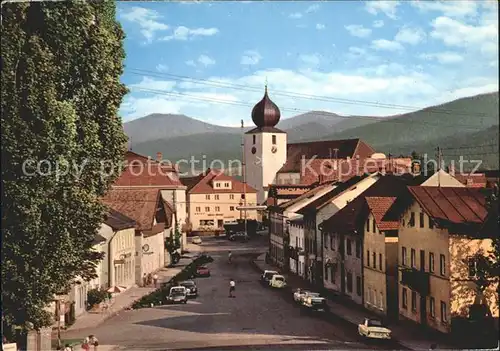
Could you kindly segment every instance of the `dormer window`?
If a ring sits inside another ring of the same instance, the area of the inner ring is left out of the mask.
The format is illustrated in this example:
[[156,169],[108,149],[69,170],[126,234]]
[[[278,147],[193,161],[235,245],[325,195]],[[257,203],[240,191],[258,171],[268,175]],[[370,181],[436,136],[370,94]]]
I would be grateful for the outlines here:
[[272,144],[275,145],[276,143],[276,135],[272,135]]
[[216,184],[215,182],[215,187],[219,188],[221,185],[218,181]]

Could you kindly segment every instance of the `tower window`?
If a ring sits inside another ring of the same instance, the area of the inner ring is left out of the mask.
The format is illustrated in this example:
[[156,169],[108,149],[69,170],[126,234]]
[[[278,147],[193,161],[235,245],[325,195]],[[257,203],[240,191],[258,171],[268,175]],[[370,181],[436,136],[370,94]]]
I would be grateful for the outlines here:
[[256,144],[256,135],[253,135],[253,144]]
[[276,143],[276,135],[272,135],[272,144],[275,145]]

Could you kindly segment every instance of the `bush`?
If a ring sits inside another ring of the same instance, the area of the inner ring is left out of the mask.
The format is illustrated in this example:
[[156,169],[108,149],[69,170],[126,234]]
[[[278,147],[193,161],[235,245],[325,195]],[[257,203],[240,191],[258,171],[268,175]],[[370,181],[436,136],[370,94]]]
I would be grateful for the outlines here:
[[100,303],[105,300],[108,296],[109,295],[107,291],[98,289],[92,289],[88,291],[87,296],[87,301],[89,306],[92,307]]
[[167,296],[169,295],[170,289],[177,282],[190,279],[194,277],[196,272],[197,267],[201,266],[205,264],[213,262],[213,258],[205,254],[202,254],[185,267],[184,269],[172,278],[169,283],[164,284],[159,288],[149,294],[144,296],[138,300],[133,303],[131,307],[134,309],[145,308],[151,307],[151,303],[156,306],[165,304]]

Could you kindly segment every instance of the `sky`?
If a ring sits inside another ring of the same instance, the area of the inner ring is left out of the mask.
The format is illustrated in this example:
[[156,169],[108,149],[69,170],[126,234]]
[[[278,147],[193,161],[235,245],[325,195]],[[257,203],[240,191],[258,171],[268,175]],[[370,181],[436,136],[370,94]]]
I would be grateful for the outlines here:
[[252,107],[262,98],[266,81],[270,98],[280,107],[282,119],[310,111],[328,111],[343,115],[385,116],[404,113],[460,98],[498,90],[498,1],[481,0],[467,1],[425,1],[298,1],[292,2],[278,1],[118,2],[117,16],[126,34],[124,45],[126,53],[123,81],[130,90],[122,103],[120,114],[125,122],[154,113],[182,114],[217,125],[240,126],[240,120],[250,127]]

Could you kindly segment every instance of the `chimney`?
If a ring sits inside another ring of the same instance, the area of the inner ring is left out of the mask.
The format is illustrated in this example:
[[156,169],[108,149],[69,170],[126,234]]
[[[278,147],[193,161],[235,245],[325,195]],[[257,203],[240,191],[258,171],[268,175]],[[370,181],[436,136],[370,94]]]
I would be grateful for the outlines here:
[[449,173],[451,176],[455,176],[455,169],[454,162],[452,161],[449,167]]
[[157,152],[156,155],[156,161],[161,162],[163,159],[162,153],[161,152]]

